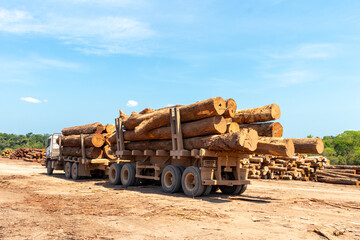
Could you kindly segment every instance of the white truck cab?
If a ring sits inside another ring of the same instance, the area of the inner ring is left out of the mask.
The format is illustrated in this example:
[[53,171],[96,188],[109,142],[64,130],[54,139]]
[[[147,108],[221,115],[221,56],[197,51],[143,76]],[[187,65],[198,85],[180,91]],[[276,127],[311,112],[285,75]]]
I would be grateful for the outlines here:
[[61,134],[54,133],[48,138],[46,151],[46,155],[47,159],[52,159],[59,156],[60,151],[59,150],[59,146],[56,141],[58,141],[57,140]]

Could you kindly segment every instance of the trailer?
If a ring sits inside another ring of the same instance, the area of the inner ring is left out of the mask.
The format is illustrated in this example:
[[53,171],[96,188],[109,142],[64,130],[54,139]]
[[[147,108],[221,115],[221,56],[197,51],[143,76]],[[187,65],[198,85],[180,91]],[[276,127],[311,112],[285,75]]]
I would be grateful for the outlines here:
[[126,187],[136,185],[141,180],[151,180],[160,181],[163,191],[167,193],[175,193],[182,189],[185,195],[195,197],[202,195],[207,195],[213,190],[220,188],[223,193],[235,195],[241,194],[246,190],[247,186],[250,182],[247,178],[248,172],[247,168],[242,168],[242,164],[248,161],[250,155],[239,152],[214,151],[210,151],[206,149],[196,149],[188,150],[184,149],[181,129],[180,114],[179,108],[169,108],[170,114],[170,120],[172,139],[172,151],[160,150],[129,150],[125,149],[122,121],[120,117],[115,119],[116,131],[116,152],[117,160],[108,164],[109,168],[109,180],[112,185],[121,184]]
[[[47,174],[52,175],[54,170],[63,170],[65,173],[65,177],[68,179],[78,180],[82,177],[90,177],[95,174],[108,175],[109,167],[108,167],[112,160],[108,159],[89,159],[85,157],[85,153],[84,136],[80,134],[82,157],[66,156],[62,155],[62,149],[61,138],[62,134],[58,133],[54,133],[49,137],[48,142],[45,165],[47,168]],[[58,144],[55,140],[59,139]]]

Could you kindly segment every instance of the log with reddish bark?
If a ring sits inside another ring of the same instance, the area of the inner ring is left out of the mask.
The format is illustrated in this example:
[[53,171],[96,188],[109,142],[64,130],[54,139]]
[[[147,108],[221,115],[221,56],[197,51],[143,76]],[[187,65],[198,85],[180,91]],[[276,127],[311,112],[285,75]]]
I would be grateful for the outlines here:
[[74,135],[87,134],[102,133],[104,130],[104,126],[100,123],[97,122],[97,123],[90,124],[72,127],[70,127],[62,129],[62,134],[65,136]]
[[291,139],[275,138],[263,137],[259,137],[257,148],[254,152],[254,153],[259,154],[266,154],[278,156],[292,157],[293,156],[295,152],[294,145]]
[[320,154],[322,153],[324,149],[324,145],[322,140],[320,138],[316,137],[317,138],[292,138],[291,140],[293,141],[295,149],[295,153],[301,153],[316,154]]
[[[97,159],[102,158],[103,154],[103,150],[101,148],[97,148],[92,147],[88,148],[85,148],[85,157],[91,159]],[[63,147],[62,151],[62,155],[65,156],[82,157],[82,152],[81,148],[77,147]]]
[[340,178],[326,177],[318,176],[316,181],[329,183],[336,184],[354,185],[360,186],[359,185],[359,180],[355,180],[346,178]]
[[[226,108],[226,104],[225,100],[220,97],[217,97],[205,100],[188,105],[179,107],[180,112],[180,116],[181,122],[185,122],[198,120],[215,116],[219,116],[225,113]],[[144,120],[134,129],[136,134],[142,134],[153,129],[168,125],[170,124],[170,114],[169,109],[163,109],[147,114],[140,115],[140,117],[147,115],[151,115],[151,117]],[[128,120],[129,121],[132,117],[132,115]],[[124,127],[126,124],[124,122]]]
[[259,136],[268,137],[278,137],[278,138],[282,137],[283,133],[283,129],[282,125],[278,122],[272,122],[268,123],[250,124],[240,124],[239,127],[242,128],[251,128],[257,131]]
[[265,122],[275,120],[280,118],[281,114],[281,112],[279,106],[275,104],[265,106],[256,108],[246,109],[236,111],[235,115],[233,119],[234,122],[238,122],[240,124],[246,123]]
[[[190,150],[203,148],[216,151],[252,151],[256,149],[258,137],[256,131],[244,129],[238,132],[230,134],[218,135],[214,135],[202,137],[189,138],[183,140],[184,145],[184,149]],[[125,144],[125,148],[131,150],[172,150],[172,140],[159,140],[157,141],[136,141],[130,142]]]
[[[222,134],[226,132],[226,122],[222,116],[214,116],[216,117],[207,118],[191,122],[184,123],[181,125],[182,133],[183,138],[188,138],[197,136],[201,136],[217,134]],[[154,140],[171,139],[171,127],[167,126],[168,127],[162,127],[151,130],[143,134],[136,134],[136,132],[132,130],[128,130],[124,132],[124,140],[129,141]]]
[[[104,145],[105,141],[105,139],[103,135],[101,134],[91,134],[89,135],[83,135],[84,139],[84,143],[85,147],[101,147]],[[81,147],[81,135],[71,135],[67,136],[61,136],[61,145],[67,147]],[[56,140],[59,145],[59,138]]]
[[229,98],[231,99],[226,100],[226,110],[224,114],[222,115],[226,118],[233,118],[235,115],[235,113],[237,109],[237,105],[235,101],[236,100]]

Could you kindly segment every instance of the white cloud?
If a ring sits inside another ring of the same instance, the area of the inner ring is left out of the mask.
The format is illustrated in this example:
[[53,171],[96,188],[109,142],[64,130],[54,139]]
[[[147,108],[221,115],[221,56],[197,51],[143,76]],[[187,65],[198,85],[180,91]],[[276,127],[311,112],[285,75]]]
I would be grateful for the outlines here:
[[139,42],[151,37],[155,34],[150,28],[147,23],[130,18],[113,16],[105,16],[88,18],[86,17],[68,17],[50,14],[39,16],[34,16],[28,12],[16,10],[0,9],[0,31],[18,34],[39,34],[52,37],[59,39],[68,44],[77,45],[76,49],[89,53],[97,54],[116,53],[142,54],[145,52],[144,48],[139,46]]
[[20,100],[31,103],[40,103],[43,102],[35,98],[29,97],[21,97]]
[[136,107],[138,104],[138,102],[134,100],[129,100],[126,105],[129,107]]
[[277,74],[271,74],[265,75],[265,77],[272,80],[279,87],[287,87],[287,86],[299,84],[311,81],[315,78],[314,77],[310,72],[301,70],[292,70],[294,71],[289,71]]
[[287,52],[286,53],[274,54],[270,54],[270,57],[277,59],[327,59],[333,57],[336,53],[339,47],[334,44],[322,43],[320,44],[304,44],[299,46],[295,49],[291,50],[287,50]]

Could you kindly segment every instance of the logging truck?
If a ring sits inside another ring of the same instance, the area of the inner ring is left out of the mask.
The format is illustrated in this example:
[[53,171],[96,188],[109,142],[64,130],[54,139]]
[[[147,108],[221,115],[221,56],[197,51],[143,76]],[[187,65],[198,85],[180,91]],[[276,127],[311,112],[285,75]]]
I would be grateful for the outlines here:
[[66,178],[75,180],[85,176],[90,176],[95,172],[101,171],[103,174],[108,175],[109,182],[114,185],[121,184],[125,187],[138,185],[145,180],[153,180],[159,182],[164,192],[169,193],[179,192],[181,190],[188,196],[197,197],[195,196],[208,195],[212,191],[219,189],[226,194],[238,195],[244,192],[250,182],[247,178],[248,170],[242,167],[243,162],[248,162],[249,155],[240,152],[214,151],[203,148],[196,148],[189,150],[184,149],[184,141],[182,137],[182,129],[180,119],[180,113],[178,108],[173,108],[168,110],[170,111],[171,142],[172,150],[154,149],[156,146],[145,149],[142,147],[130,150],[125,148],[124,133],[122,121],[120,117],[115,119],[116,130],[112,137],[111,141],[116,143],[113,153],[117,158],[111,159],[102,158],[92,159],[87,157],[85,144],[84,135],[80,133],[81,149],[80,156],[76,157],[64,154],[64,149],[61,134],[54,134],[50,136],[48,141],[46,165],[48,174],[52,174],[54,170],[64,170]]

